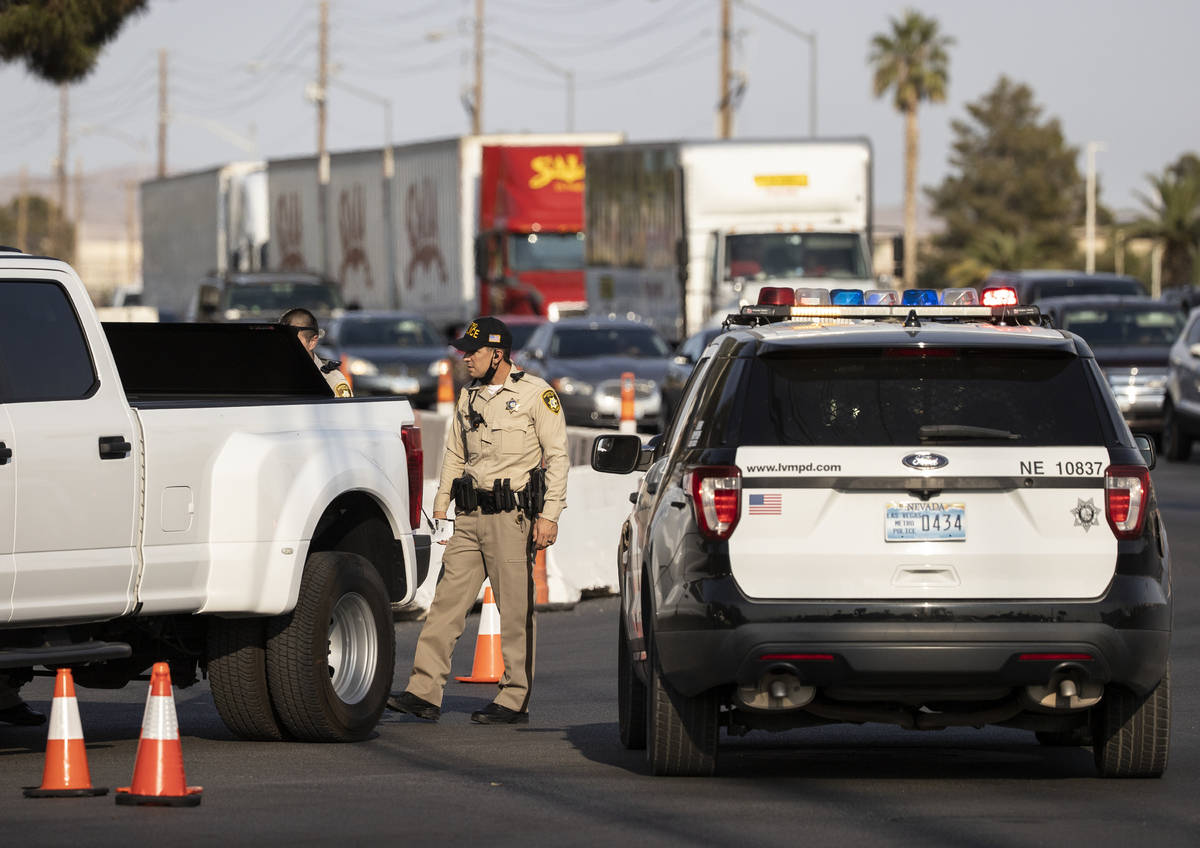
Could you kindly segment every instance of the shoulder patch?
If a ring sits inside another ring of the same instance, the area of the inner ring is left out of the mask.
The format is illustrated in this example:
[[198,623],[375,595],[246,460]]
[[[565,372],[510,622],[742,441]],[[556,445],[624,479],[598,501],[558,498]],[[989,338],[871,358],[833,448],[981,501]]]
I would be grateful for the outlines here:
[[556,414],[560,414],[561,406],[556,394],[552,389],[548,389],[540,395],[544,403],[549,410]]
[[351,389],[347,383],[341,382],[343,383],[338,383],[334,390],[337,397],[342,398],[352,397]]

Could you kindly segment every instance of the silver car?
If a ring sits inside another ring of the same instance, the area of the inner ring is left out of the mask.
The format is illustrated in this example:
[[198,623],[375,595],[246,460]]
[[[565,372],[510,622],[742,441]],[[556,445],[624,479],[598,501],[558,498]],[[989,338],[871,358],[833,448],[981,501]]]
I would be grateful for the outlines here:
[[1186,461],[1190,456],[1194,439],[1200,438],[1200,308],[1192,310],[1182,331],[1169,352],[1169,366],[1162,438],[1163,453],[1172,461]]

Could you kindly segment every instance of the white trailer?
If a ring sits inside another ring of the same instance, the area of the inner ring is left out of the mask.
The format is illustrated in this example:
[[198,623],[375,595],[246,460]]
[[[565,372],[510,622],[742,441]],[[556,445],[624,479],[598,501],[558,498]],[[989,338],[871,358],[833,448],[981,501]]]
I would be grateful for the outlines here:
[[256,270],[260,265],[261,249],[265,239],[265,194],[264,163],[246,161],[179,175],[144,181],[140,188],[143,259],[143,302],[164,312],[182,314],[198,285],[212,272],[222,274],[229,270]]
[[677,340],[699,329],[712,314],[740,301],[753,301],[762,285],[832,288],[874,286],[870,258],[872,202],[871,146],[867,139],[839,140],[733,141],[648,143],[586,149],[585,215],[588,237],[586,287],[590,314],[639,317]]
[[345,301],[367,308],[396,308],[417,310],[441,327],[465,322],[479,313],[478,283],[475,275],[474,240],[478,224],[482,150],[483,146],[612,145],[624,139],[620,133],[587,133],[579,134],[503,134],[455,137],[393,147],[394,175],[386,180],[383,149],[333,154],[330,158],[330,179],[326,197],[326,237],[322,238],[319,210],[318,163],[317,157],[272,161],[267,164],[271,238],[269,267],[283,269],[306,268],[322,270],[341,283]]

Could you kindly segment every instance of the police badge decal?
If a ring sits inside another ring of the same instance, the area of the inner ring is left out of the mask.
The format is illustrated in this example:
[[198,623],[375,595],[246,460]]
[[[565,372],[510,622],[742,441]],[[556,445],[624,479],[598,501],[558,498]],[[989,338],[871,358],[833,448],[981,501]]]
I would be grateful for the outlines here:
[[1083,526],[1085,533],[1089,531],[1091,527],[1098,526],[1099,522],[1098,517],[1098,509],[1094,503],[1094,499],[1090,498],[1088,500],[1078,499],[1076,507],[1068,511],[1076,517],[1073,526],[1078,527]]
[[543,401],[548,409],[555,414],[559,414],[561,408],[559,400],[553,390],[547,389],[541,396]]

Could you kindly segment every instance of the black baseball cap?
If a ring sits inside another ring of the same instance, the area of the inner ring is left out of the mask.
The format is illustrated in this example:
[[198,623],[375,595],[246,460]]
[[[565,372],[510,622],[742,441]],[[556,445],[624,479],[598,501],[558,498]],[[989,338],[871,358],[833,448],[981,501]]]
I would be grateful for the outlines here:
[[497,318],[489,316],[482,316],[471,322],[463,332],[463,336],[450,342],[452,346],[467,354],[472,353],[486,346],[506,350],[510,350],[512,346],[512,336],[506,325]]

